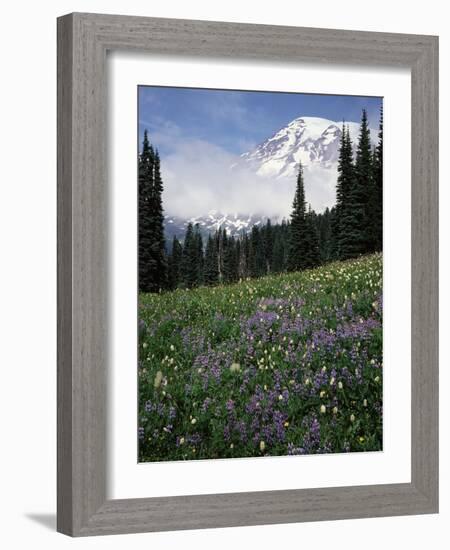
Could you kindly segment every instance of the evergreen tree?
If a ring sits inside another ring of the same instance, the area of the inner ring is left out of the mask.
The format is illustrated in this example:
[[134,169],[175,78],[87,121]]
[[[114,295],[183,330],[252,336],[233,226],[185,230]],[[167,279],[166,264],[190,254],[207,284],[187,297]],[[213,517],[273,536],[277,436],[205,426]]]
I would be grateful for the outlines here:
[[274,237],[272,225],[270,219],[268,219],[264,228],[263,235],[263,241],[265,261],[265,272],[270,273],[272,269],[273,257],[273,250],[274,240],[273,242]]
[[219,243],[219,264],[220,282],[227,283],[227,269],[226,260],[228,244],[228,237],[226,229],[219,229],[218,239]]
[[283,256],[282,271],[288,271],[288,254],[289,250],[290,228],[290,222],[283,219],[281,225],[279,229],[280,235],[283,247]]
[[219,283],[223,283],[223,272],[224,250],[224,241],[222,235],[222,230],[220,226],[218,230],[215,235],[217,255],[217,263],[218,279]]
[[332,260],[332,240],[331,217],[331,210],[327,207],[323,213],[316,215],[316,225],[319,238],[319,242],[320,258],[321,263],[325,263]]
[[348,176],[348,170],[352,160],[347,157],[347,129],[344,123],[343,125],[340,139],[338,163],[338,174],[336,188],[336,198],[335,215],[333,219],[332,231],[335,243],[334,243],[336,250],[336,257],[340,257],[340,252],[339,248],[341,232],[343,210],[345,205],[348,200],[348,189],[349,185]]
[[368,140],[368,129],[365,111],[363,111],[358,149],[359,169],[359,176],[353,161],[353,151],[348,127],[345,129],[340,151],[340,162],[338,168],[338,180],[340,199],[336,205],[336,215],[334,228],[336,232],[337,253],[338,259],[343,260],[356,257],[367,251],[367,237],[368,233],[367,220],[367,211],[368,189],[363,176],[363,168],[367,154],[367,144],[369,143],[369,160],[370,158],[370,144]]
[[244,279],[249,276],[249,258],[250,248],[248,235],[245,231],[240,239],[239,257],[238,266],[238,277]]
[[378,143],[374,151],[373,158],[373,189],[371,209],[372,217],[373,245],[373,249],[381,252],[383,244],[383,112],[381,107],[380,114],[380,119],[378,137]]
[[152,203],[154,230],[154,244],[152,247],[152,253],[154,256],[156,267],[154,274],[155,292],[167,287],[167,260],[165,244],[164,229],[164,218],[162,202],[163,184],[160,168],[160,157],[158,151],[155,149],[154,176],[154,188],[153,192]]
[[141,292],[158,292],[167,286],[167,260],[165,251],[164,230],[164,218],[162,204],[162,198],[163,184],[160,171],[160,160],[158,152],[155,152],[148,139],[148,134],[145,130],[138,166],[139,176],[138,186],[139,190],[139,246],[139,288]]
[[250,276],[256,278],[260,277],[265,274],[265,260],[264,255],[263,242],[261,237],[261,233],[257,225],[253,225],[251,232],[250,239],[249,266],[249,270]]
[[320,263],[319,234],[318,235],[316,216],[315,212],[309,207],[305,217],[305,233],[304,237],[305,245],[305,251],[304,268],[313,268],[321,264]]
[[241,276],[240,273],[241,248],[242,244],[242,240],[241,236],[239,236],[235,238],[234,250],[233,271],[233,279],[235,282],[239,280]]
[[297,271],[305,268],[307,264],[305,243],[306,223],[306,208],[302,165],[300,163],[298,172],[296,189],[293,202],[291,217],[288,256],[288,269],[291,271]]
[[209,235],[207,241],[205,254],[204,273],[204,281],[206,285],[214,285],[218,283],[219,277],[218,267],[217,250],[217,242],[216,238]]
[[198,222],[195,226],[194,234],[195,248],[195,259],[197,274],[196,279],[195,286],[202,285],[204,278],[204,260],[203,245],[203,241],[200,230]]
[[197,252],[197,244],[192,223],[189,223],[187,227],[186,233],[183,245],[183,249],[181,261],[181,274],[182,286],[186,288],[192,288],[196,286],[198,282]]
[[351,193],[351,203],[354,210],[354,214],[360,226],[361,230],[354,233],[353,249],[355,256],[364,253],[374,250],[374,239],[370,208],[373,191],[373,179],[372,150],[366,110],[363,108],[355,166],[355,183]]
[[338,169],[338,177],[336,191],[336,202],[335,213],[333,220],[334,246],[336,250],[336,257],[339,259],[346,259],[354,256],[354,252],[353,248],[355,235],[363,229],[358,227],[357,219],[353,210],[355,206],[352,202],[352,194],[355,184],[355,168],[353,162],[353,150],[348,127],[343,125],[339,152]]
[[182,245],[175,235],[173,238],[171,255],[169,255],[168,262],[168,285],[171,290],[175,289],[179,286],[181,277],[181,272],[182,250],[183,252]]
[[330,251],[330,260],[335,260],[339,259],[338,234],[338,225],[339,227],[336,205],[330,211],[330,229],[331,231],[329,247]]
[[145,130],[143,139],[142,150],[139,156],[139,162],[138,166],[139,176],[138,182],[139,224],[139,241],[138,245],[139,253],[139,288],[141,292],[150,292],[152,289],[152,273],[154,269],[150,252],[152,244],[151,209],[151,196],[153,185],[153,177],[154,151],[149,142],[147,130]]
[[273,249],[273,255],[272,270],[275,274],[284,271],[285,257],[285,244],[284,240],[280,231],[277,231],[275,235]]
[[223,279],[225,283],[231,283],[237,281],[238,275],[238,263],[236,246],[236,242],[233,236],[227,238],[226,229],[223,232],[223,239],[224,243],[223,248],[224,252],[223,271]]

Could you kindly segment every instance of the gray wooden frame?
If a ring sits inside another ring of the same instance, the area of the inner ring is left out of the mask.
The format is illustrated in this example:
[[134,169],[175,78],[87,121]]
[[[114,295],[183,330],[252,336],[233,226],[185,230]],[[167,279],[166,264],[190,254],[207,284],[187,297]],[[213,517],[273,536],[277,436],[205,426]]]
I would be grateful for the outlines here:
[[[397,515],[434,513],[438,511],[438,58],[438,37],[427,36],[195,21],[75,13],[58,18],[58,483],[57,529],[61,532],[74,536],[281,523]],[[107,297],[108,199],[106,148],[106,51],[125,49],[160,54],[241,58],[280,61],[380,65],[410,67],[412,77],[412,482],[399,484],[117,500],[106,500],[106,396],[108,304]]]

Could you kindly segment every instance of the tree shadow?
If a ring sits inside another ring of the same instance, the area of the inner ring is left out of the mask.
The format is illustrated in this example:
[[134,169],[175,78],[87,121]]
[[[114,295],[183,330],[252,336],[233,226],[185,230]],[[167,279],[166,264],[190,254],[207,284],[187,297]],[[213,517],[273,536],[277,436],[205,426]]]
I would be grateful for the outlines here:
[[24,516],[52,531],[56,531],[56,514],[49,514],[29,513]]

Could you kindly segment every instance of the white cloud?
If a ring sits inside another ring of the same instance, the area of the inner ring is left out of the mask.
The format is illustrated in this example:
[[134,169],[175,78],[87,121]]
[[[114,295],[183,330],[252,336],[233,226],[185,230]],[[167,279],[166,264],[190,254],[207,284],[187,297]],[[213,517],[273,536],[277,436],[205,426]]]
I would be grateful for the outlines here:
[[[201,140],[181,140],[178,141],[173,153],[163,158],[161,167],[164,184],[163,204],[166,214],[185,218],[204,215],[211,210],[217,210],[224,213],[260,214],[275,218],[289,217],[295,190],[295,179],[275,179],[264,178],[240,166],[231,168],[238,161],[238,157],[217,146]],[[305,191],[307,199],[316,211],[322,211],[325,207],[334,205],[336,174],[335,170],[315,167],[305,169]]]

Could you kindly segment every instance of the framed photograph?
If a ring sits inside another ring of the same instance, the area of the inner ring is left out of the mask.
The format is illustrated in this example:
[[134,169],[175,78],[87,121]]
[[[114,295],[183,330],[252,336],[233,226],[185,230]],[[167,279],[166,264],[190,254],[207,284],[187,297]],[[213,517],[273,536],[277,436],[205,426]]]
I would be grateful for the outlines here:
[[438,37],[72,13],[58,19],[58,531],[76,536],[432,513],[438,512]]

